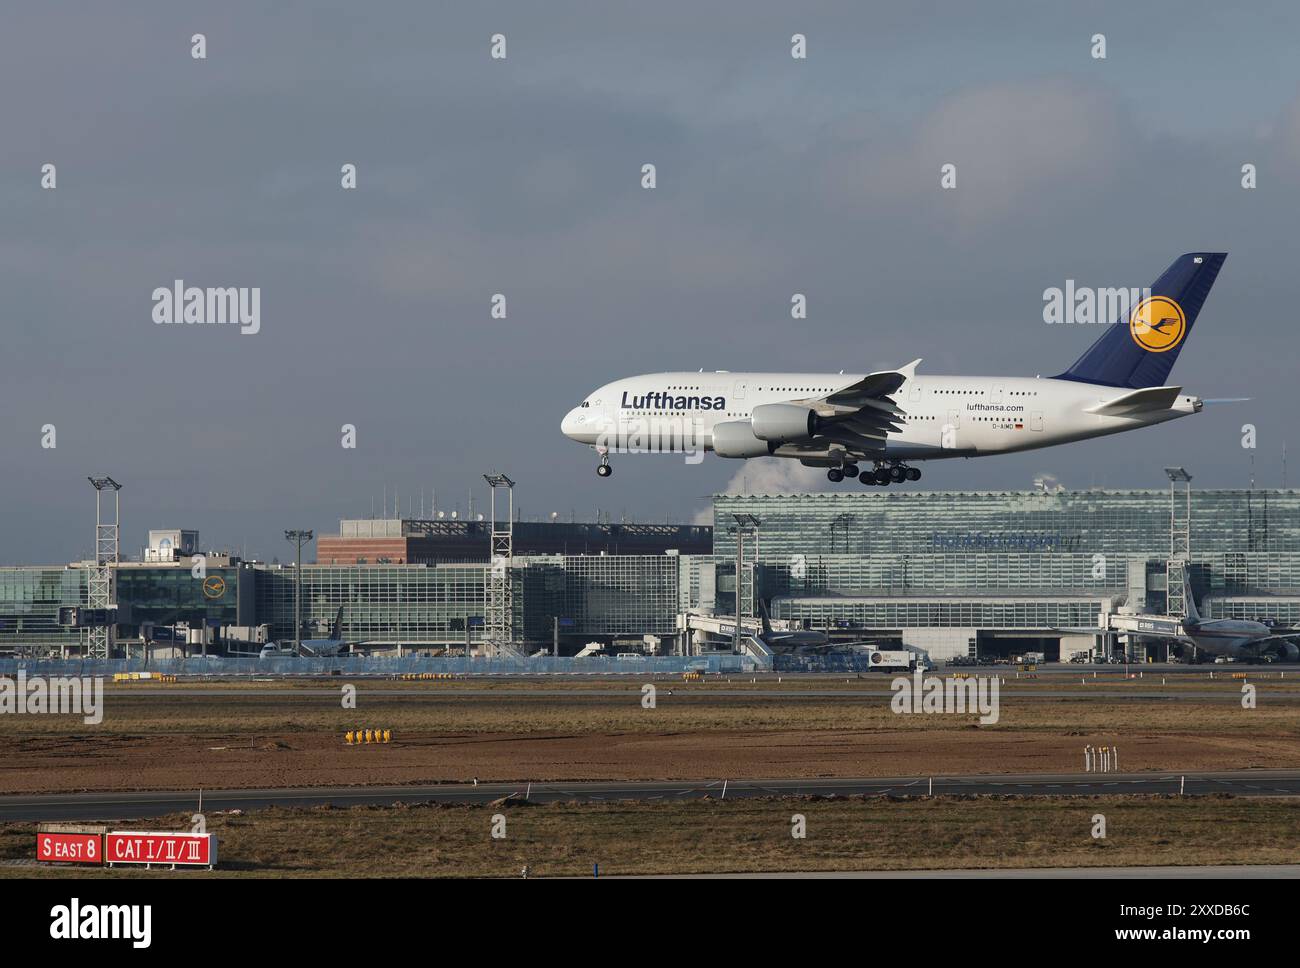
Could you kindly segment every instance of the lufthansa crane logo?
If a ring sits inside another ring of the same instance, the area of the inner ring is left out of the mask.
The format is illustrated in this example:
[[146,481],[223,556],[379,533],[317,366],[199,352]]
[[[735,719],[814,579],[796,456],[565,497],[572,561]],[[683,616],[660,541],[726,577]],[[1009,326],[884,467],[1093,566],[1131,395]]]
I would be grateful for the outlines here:
[[226,585],[224,579],[219,576],[210,576],[205,579],[202,586],[203,594],[210,599],[218,599],[224,596]]
[[1149,352],[1160,353],[1173,349],[1180,344],[1186,333],[1186,319],[1183,309],[1175,300],[1165,296],[1154,296],[1143,300],[1133,311],[1130,317],[1130,330],[1133,340],[1141,347]]

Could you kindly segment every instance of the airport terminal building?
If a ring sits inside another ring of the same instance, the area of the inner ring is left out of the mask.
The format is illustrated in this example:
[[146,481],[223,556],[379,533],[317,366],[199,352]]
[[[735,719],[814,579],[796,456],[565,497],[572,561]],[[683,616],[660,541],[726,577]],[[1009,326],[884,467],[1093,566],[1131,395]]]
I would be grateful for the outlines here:
[[1258,619],[1300,625],[1300,492],[1293,490],[1208,490],[1191,492],[1190,518],[1183,490],[990,491],[916,491],[824,493],[795,496],[720,496],[714,499],[716,556],[735,556],[734,515],[757,517],[756,584],[773,604],[773,615],[818,627],[896,632],[905,644],[928,652],[934,659],[1032,649],[1058,655],[1062,647],[1089,647],[1088,637],[1063,637],[1054,629],[1095,625],[1102,611],[1165,614],[1172,532],[1188,525],[1192,588],[1203,616]]
[[[831,632],[833,637],[899,641],[937,662],[959,656],[1045,651],[1050,659],[1092,648],[1092,637],[1062,634],[1060,628],[1096,625],[1101,612],[1166,613],[1171,542],[1187,523],[1191,583],[1202,614],[1300,625],[1300,490],[1200,490],[1192,492],[1188,520],[1182,490],[899,491],[715,496],[712,526],[536,523],[512,560],[512,624],[520,651],[532,652],[558,642],[561,654],[572,654],[590,641],[612,643],[653,637],[662,653],[730,647],[725,635],[709,635],[702,617],[733,617],[736,608],[737,514],[750,528],[739,563],[742,616],[756,615],[756,595],[770,602],[774,619]],[[477,554],[467,528],[425,528],[413,521],[350,529],[345,521],[334,544],[322,539],[316,563],[296,568],[213,556],[201,581],[192,576],[188,557],[157,553],[115,566],[120,641],[214,641],[260,627],[265,640],[293,639],[295,593],[302,594],[303,637],[322,636],[344,606],[343,637],[416,651],[482,645],[489,569],[487,533]],[[59,609],[87,602],[87,570],[76,565],[0,568],[0,648],[76,653],[85,632],[59,624]],[[391,561],[396,545],[360,550],[378,538],[399,540],[404,556],[417,548],[422,561]]]

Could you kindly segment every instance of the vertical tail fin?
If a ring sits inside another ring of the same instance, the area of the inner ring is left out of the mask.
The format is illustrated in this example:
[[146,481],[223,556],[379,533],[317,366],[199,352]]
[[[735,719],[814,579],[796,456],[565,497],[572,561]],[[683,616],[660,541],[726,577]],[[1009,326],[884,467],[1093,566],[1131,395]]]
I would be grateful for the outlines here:
[[1191,568],[1184,566],[1183,575],[1185,610],[1186,613],[1184,618],[1187,623],[1194,624],[1199,623],[1201,619],[1194,597],[1188,573]]
[[340,606],[336,615],[336,618],[331,628],[330,636],[330,640],[341,641],[342,618],[346,606]]
[[770,634],[772,630],[770,623],[770,618],[768,608],[764,599],[760,596],[756,596],[758,600],[762,622],[762,631],[765,636]]
[[1228,253],[1187,253],[1177,258],[1150,287],[1150,296],[1140,300],[1125,317],[1106,326],[1102,335],[1070,368],[1054,378],[1116,387],[1141,388],[1164,385]]

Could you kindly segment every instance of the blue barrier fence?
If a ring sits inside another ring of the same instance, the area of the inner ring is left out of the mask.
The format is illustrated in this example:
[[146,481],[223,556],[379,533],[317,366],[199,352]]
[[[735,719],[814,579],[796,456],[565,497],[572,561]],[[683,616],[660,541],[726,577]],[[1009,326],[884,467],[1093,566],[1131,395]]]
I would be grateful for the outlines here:
[[423,673],[514,676],[575,675],[671,675],[691,671],[710,673],[749,673],[757,669],[753,658],[726,654],[695,657],[666,656],[636,659],[543,657],[511,659],[436,657],[345,656],[336,658],[306,657],[194,657],[175,659],[154,659],[146,664],[141,658],[106,660],[72,659],[0,659],[0,675],[15,676],[20,669],[30,676],[110,677],[116,673],[147,672],[178,676],[253,677],[390,676]]
[[879,666],[871,666],[870,655],[848,654],[835,654],[819,656],[807,656],[778,654],[773,661],[773,672],[831,673],[847,673],[882,672]]

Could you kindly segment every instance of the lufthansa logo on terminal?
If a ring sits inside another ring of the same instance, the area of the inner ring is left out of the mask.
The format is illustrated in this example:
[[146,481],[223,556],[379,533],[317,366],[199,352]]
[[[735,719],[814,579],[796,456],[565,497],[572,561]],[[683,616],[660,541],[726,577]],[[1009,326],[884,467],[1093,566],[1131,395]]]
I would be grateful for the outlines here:
[[1130,316],[1130,332],[1134,342],[1149,352],[1160,353],[1173,349],[1180,344],[1186,333],[1186,319],[1183,309],[1175,300],[1165,296],[1153,296],[1141,301]]
[[218,599],[224,596],[226,585],[224,579],[219,576],[210,576],[205,579],[202,586],[203,594],[210,599]]

